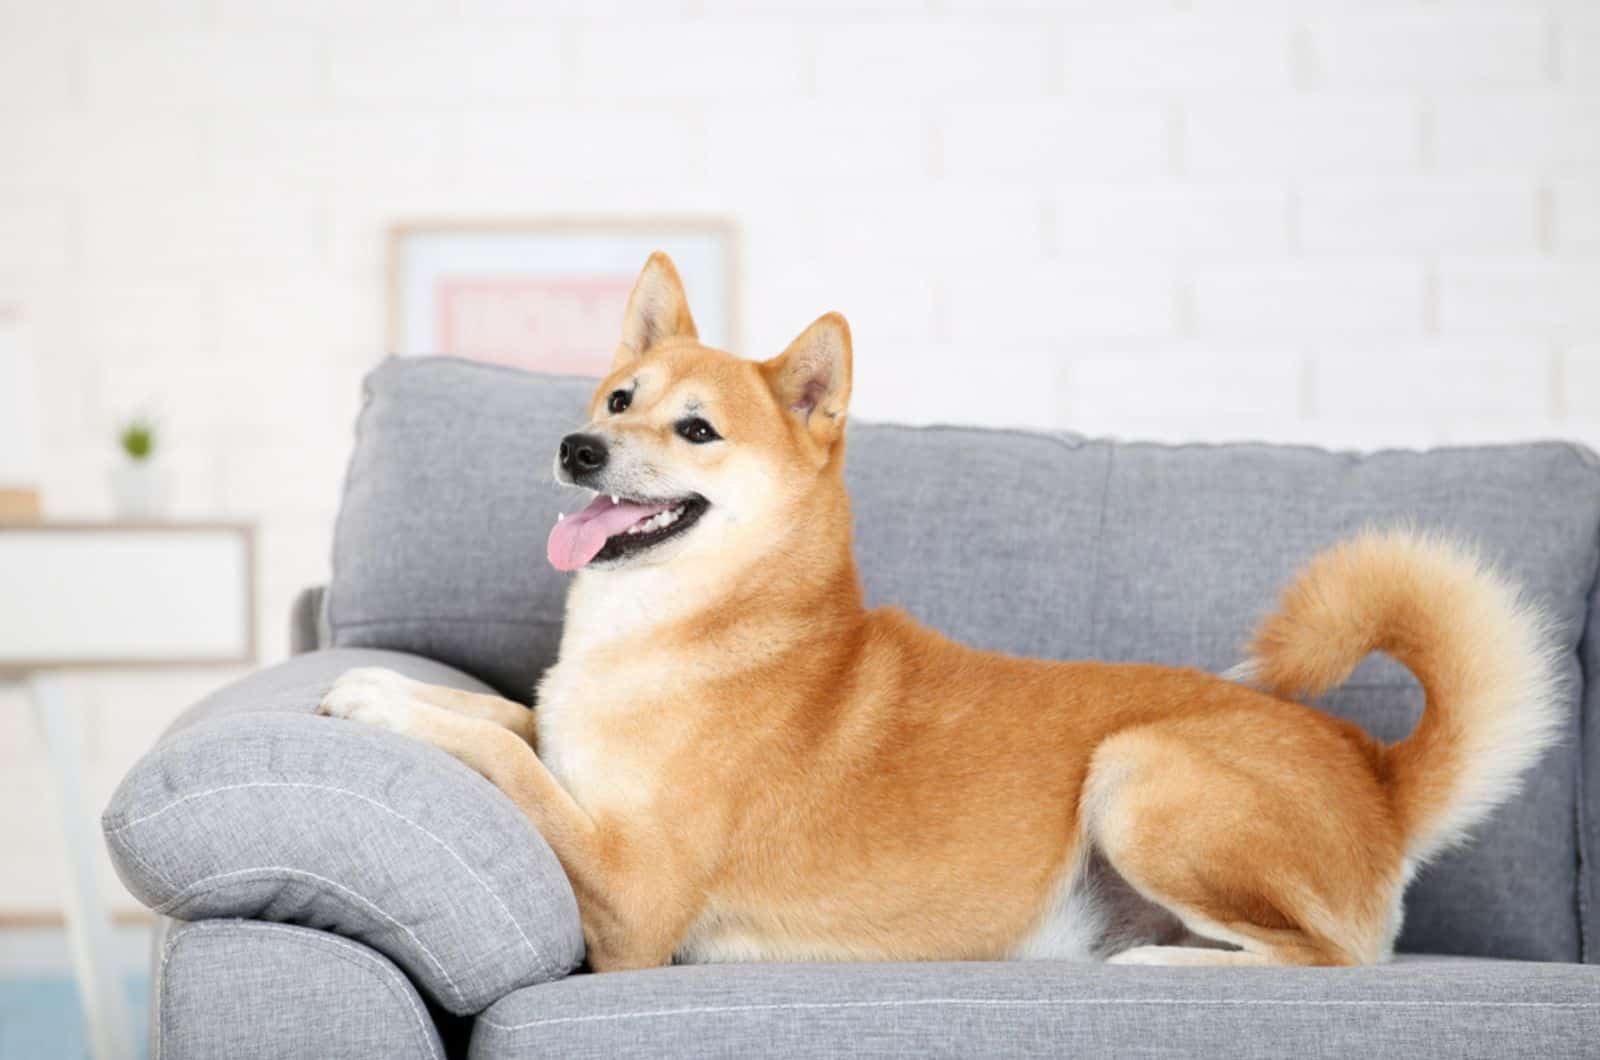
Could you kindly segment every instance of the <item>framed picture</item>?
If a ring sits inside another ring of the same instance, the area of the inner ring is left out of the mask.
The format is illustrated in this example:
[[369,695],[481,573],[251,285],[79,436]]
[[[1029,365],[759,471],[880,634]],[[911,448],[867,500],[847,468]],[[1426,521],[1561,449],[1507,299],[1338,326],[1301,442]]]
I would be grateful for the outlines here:
[[426,223],[398,225],[390,233],[390,349],[401,355],[444,354],[540,371],[593,376],[606,374],[619,338],[628,294],[650,252],[660,249],[672,256],[688,291],[702,341],[726,349],[738,343],[737,229],[730,220],[711,217],[507,223]]

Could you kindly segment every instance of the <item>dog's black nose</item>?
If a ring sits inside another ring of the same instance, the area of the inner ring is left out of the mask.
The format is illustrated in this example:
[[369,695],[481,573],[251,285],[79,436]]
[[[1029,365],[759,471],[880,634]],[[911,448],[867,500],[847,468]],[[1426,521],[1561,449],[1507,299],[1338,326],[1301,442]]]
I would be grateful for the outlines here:
[[599,436],[577,433],[566,436],[560,444],[558,456],[561,467],[575,477],[595,472],[605,465],[608,453],[605,442]]

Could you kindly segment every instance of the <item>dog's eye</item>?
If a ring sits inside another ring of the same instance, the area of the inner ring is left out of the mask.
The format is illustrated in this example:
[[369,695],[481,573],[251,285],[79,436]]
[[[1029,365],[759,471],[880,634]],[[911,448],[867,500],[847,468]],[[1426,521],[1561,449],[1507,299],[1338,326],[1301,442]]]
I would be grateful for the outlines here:
[[609,395],[607,401],[608,411],[614,415],[625,411],[631,404],[632,396],[630,391],[619,389]]
[[695,444],[703,444],[722,438],[707,421],[697,416],[679,421],[676,425],[676,432],[684,439]]

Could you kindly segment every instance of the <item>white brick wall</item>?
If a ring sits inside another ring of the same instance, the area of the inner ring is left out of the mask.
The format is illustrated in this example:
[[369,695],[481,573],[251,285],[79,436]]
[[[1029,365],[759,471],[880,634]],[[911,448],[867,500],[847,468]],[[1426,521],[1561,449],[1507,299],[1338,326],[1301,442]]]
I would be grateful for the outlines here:
[[[946,20],[932,19],[830,26],[814,31],[816,91],[823,96],[853,100],[872,98],[922,100],[1033,99],[1052,91],[1058,78],[1052,45],[1053,30],[1048,22],[997,20]],[[799,36],[792,27],[784,32],[792,39]]]
[[[382,352],[385,226],[400,218],[690,210],[734,213],[745,230],[746,349],[770,354],[823,309],[845,310],[857,331],[857,410],[865,417],[1025,424],[1175,439],[1257,437],[1363,447],[1562,435],[1600,444],[1600,18],[1590,0],[650,0],[276,0],[0,0],[0,300],[24,305],[42,360],[47,505],[58,515],[104,514],[110,435],[120,415],[150,405],[167,421],[182,512],[261,523],[262,625],[270,658],[283,653],[285,608],[298,586],[325,577],[329,534],[362,374]],[[96,748],[99,790],[213,675],[102,675],[79,686],[109,724]],[[0,874],[0,909],[49,903],[51,841],[35,814],[0,814],[0,838],[28,870]],[[24,766],[4,773],[4,805],[36,805],[42,776]],[[1,753],[31,763],[28,730],[11,727]]]
[[565,76],[560,34],[550,28],[477,30],[426,26],[404,33],[342,35],[328,45],[328,100],[334,104],[364,105],[408,104],[423,108],[548,98],[562,91]]
[[1339,88],[1396,88],[1432,91],[1481,90],[1542,86],[1548,77],[1547,20],[1534,4],[1529,4],[1526,11],[1479,13],[1467,10],[1444,19],[1439,12],[1420,11],[1355,19],[1335,13],[1309,19],[1309,81]]
[[958,179],[1039,180],[1158,175],[1172,171],[1174,137],[1170,110],[1157,103],[1134,102],[1094,105],[1070,99],[1015,103],[959,103],[944,107],[936,126],[942,148],[942,173]]

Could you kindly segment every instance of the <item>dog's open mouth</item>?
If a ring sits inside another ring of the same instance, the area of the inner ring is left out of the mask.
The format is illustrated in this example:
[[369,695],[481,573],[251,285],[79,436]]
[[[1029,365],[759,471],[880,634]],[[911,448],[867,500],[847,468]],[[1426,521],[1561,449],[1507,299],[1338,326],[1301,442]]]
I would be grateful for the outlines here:
[[709,502],[697,494],[670,500],[639,500],[601,494],[579,512],[561,517],[551,531],[547,545],[548,560],[559,570],[573,571],[597,560],[603,562],[625,557],[656,546],[685,531],[694,524],[709,507]]

